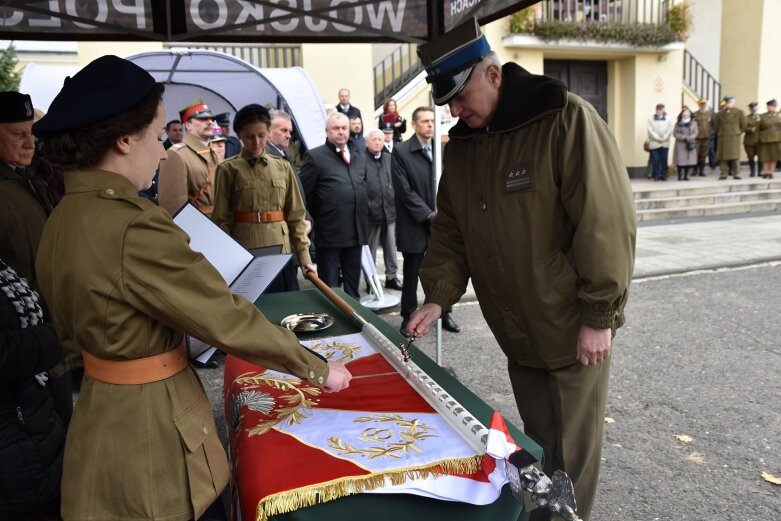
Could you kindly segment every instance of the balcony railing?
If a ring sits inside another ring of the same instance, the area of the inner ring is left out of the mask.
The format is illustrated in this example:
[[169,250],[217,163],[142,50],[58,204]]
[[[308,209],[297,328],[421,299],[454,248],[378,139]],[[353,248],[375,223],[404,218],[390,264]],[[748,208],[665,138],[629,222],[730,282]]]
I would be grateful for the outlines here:
[[259,68],[279,68],[301,66],[301,57],[300,46],[296,45],[252,44],[210,44],[189,43],[187,44],[168,44],[167,48],[171,49],[182,48],[222,52],[243,60]]
[[633,24],[651,24],[660,25],[665,23],[670,0],[544,0],[538,4],[540,19],[544,21],[554,21],[570,23],[590,22],[588,21]]
[[422,66],[417,56],[417,44],[403,44],[393,51],[374,67],[375,106],[380,106],[384,100],[391,97],[397,92],[410,80],[422,70]]

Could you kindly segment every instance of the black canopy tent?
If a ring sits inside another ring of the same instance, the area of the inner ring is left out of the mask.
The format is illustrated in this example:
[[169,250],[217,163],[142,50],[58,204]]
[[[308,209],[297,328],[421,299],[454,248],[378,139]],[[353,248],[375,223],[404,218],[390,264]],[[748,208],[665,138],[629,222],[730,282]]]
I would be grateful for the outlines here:
[[399,42],[420,43],[431,39],[454,27],[472,15],[484,24],[538,2],[540,0],[444,0],[436,1],[414,0],[74,0],[0,0],[0,35],[5,39],[48,40],[88,40],[238,42],[311,42],[334,43],[365,42]]

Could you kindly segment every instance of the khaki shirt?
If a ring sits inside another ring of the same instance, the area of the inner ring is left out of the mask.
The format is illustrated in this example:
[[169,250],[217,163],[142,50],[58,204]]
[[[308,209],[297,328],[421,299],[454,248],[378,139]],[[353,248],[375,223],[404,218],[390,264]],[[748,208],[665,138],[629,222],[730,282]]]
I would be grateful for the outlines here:
[[759,141],[762,143],[775,143],[781,141],[781,112],[766,112],[760,116],[759,125]]
[[746,129],[743,141],[744,146],[751,146],[759,143],[759,125],[760,115],[757,113],[746,115]]
[[177,211],[189,200],[197,207],[210,213],[214,203],[213,195],[214,173],[218,160],[217,156],[211,149],[189,133],[185,133],[182,142],[175,144],[167,150],[168,158],[160,163],[160,170],[158,190],[158,200],[160,205],[172,215]]
[[501,348],[514,364],[558,369],[576,362],[578,332],[583,324],[596,328],[619,328],[624,322],[623,312],[633,271],[636,222],[632,192],[626,170],[612,135],[593,107],[575,95],[562,92],[560,104],[550,101],[563,86],[554,80],[518,72],[520,67],[511,63],[503,65],[503,93],[489,129],[469,129],[462,123],[450,130],[450,140],[446,146],[431,240],[419,273],[427,300],[445,308],[459,300],[471,278],[485,318]]
[[698,131],[697,139],[699,140],[710,139],[713,132],[713,123],[714,115],[712,111],[708,110],[698,110],[693,113],[693,117],[697,123]]
[[[213,221],[248,249],[282,244],[284,253],[295,252],[301,266],[311,263],[309,248],[310,242],[306,234],[305,206],[290,164],[287,160],[264,152],[259,158],[255,158],[243,150],[239,156],[226,160],[218,166],[216,178]],[[233,223],[233,212],[278,211],[285,211],[286,220],[268,223]],[[254,167],[249,162],[254,160]]]
[[[269,323],[251,302],[231,294],[221,276],[202,255],[189,249],[189,239],[164,210],[137,195],[137,188],[123,177],[103,170],[69,171],[65,174],[66,194],[44,227],[37,263],[41,290],[51,309],[56,329],[65,350],[76,355],[85,349],[96,357],[112,360],[135,359],[159,354],[178,345],[186,333],[249,361],[296,376],[322,387],[329,373],[325,362],[299,345],[294,333]],[[210,405],[195,371],[189,368],[172,377],[144,385],[110,385],[85,377],[67,435],[62,485],[62,516],[68,520],[93,520],[118,519],[184,521],[199,517],[219,495],[230,478],[228,464],[214,424]]]

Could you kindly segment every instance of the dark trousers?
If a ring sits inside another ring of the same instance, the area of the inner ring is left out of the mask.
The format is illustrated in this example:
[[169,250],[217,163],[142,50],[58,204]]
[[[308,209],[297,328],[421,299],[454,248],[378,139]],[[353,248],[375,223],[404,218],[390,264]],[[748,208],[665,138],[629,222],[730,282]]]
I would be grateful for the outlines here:
[[266,290],[265,293],[272,293],[294,291],[299,291],[299,286],[297,278],[297,266],[293,259],[285,266],[271,283]]
[[348,247],[338,248],[321,247],[317,247],[318,269],[318,277],[330,287],[338,287],[340,270],[344,281],[344,291],[349,295],[356,299],[360,298],[358,287],[359,287],[361,268],[361,255],[362,247],[360,245]]
[[650,151],[653,173],[654,179],[660,180],[666,178],[668,163],[668,153],[669,149],[666,147],[662,147],[657,149],[653,149]]
[[417,295],[419,270],[425,253],[408,253],[402,252],[403,260],[403,276],[400,314],[404,318],[409,318],[412,313],[417,309],[418,304]]
[[[604,429],[604,419],[610,369],[610,360],[597,366],[584,366],[578,363],[563,368],[550,370],[517,365],[512,362],[508,362],[508,370],[516,401],[526,434],[543,448],[545,457],[544,472],[550,477],[556,468],[565,471],[573,481],[579,517],[585,521],[589,520],[597,488]],[[538,509],[531,512],[530,521],[547,521],[554,519],[546,509]]]

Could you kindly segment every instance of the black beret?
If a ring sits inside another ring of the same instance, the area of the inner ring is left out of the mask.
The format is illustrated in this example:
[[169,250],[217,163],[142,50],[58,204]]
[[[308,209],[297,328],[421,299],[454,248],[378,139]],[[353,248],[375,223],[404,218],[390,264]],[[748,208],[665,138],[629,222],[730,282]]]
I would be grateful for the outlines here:
[[126,111],[147,96],[156,82],[150,74],[133,62],[108,54],[91,62],[72,77],[67,77],[62,88],[51,104],[48,113],[33,126],[33,133],[40,138],[47,138],[62,132],[85,127]]
[[233,130],[238,134],[241,128],[246,124],[252,121],[256,120],[270,124],[270,114],[268,109],[258,104],[251,104],[243,107],[235,114],[233,125]]
[[7,92],[0,92],[0,123],[12,123],[16,122],[29,121],[34,119],[34,113],[31,99],[29,95],[13,91]]

